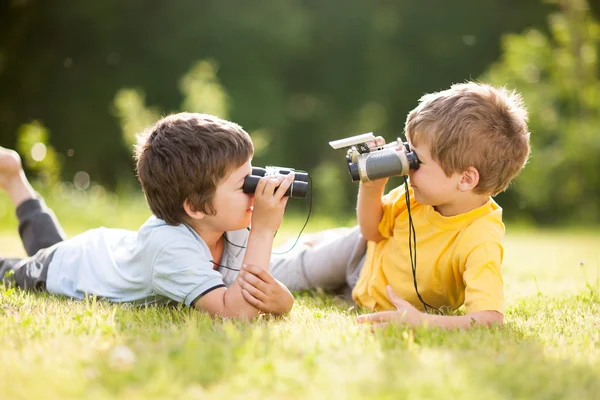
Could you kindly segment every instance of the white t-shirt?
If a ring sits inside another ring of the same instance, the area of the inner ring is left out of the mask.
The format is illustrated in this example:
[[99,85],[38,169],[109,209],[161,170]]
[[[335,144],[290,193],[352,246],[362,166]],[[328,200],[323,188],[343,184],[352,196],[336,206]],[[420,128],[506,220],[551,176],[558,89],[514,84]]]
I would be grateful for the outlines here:
[[[238,273],[225,268],[213,269],[212,256],[207,245],[193,229],[183,224],[174,227],[155,217],[150,217],[137,232],[125,230],[101,228],[90,230],[56,245],[56,250],[49,265],[46,285],[48,292],[81,299],[90,294],[115,302],[128,302],[142,304],[162,304],[174,301],[191,306],[196,299],[216,288],[232,285]],[[241,267],[249,232],[245,229],[226,233],[225,249],[219,264],[237,270]]]

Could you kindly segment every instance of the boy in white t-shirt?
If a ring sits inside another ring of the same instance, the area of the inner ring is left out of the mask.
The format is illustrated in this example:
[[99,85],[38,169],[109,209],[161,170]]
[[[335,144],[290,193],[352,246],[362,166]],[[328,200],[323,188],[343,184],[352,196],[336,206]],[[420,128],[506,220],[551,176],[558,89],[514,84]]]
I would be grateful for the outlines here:
[[[287,199],[284,195],[294,179],[293,172],[285,177],[264,177],[258,182],[255,194],[247,194],[242,189],[245,178],[253,171],[250,162],[254,150],[249,135],[237,124],[210,115],[181,113],[162,118],[150,129],[140,136],[136,150],[137,173],[149,207],[154,215],[136,231],[101,228],[91,230],[67,240],[52,213],[32,189],[22,169],[20,159],[16,152],[0,147],[0,187],[6,191],[16,208],[20,234],[29,258],[21,259],[0,258],[0,278],[23,289],[40,290],[79,299],[91,294],[114,302],[149,304],[180,302],[215,315],[230,317],[252,318],[263,312],[278,314],[289,312],[293,304],[293,298],[289,291],[268,273],[274,234],[281,222]],[[260,279],[262,284],[250,292],[242,288],[237,278],[239,269],[248,277]]]

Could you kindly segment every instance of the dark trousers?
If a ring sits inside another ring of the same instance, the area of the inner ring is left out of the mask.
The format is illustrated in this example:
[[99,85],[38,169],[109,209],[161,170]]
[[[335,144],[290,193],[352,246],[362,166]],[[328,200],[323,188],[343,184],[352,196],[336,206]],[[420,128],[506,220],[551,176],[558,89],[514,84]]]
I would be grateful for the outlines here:
[[46,207],[42,199],[29,199],[20,204],[16,209],[16,213],[19,223],[18,230],[25,249],[29,257],[24,259],[14,258],[4,258],[0,256],[0,279],[6,284],[24,289],[35,290],[45,290],[49,263],[55,250],[52,246],[64,240],[66,236],[51,210]]

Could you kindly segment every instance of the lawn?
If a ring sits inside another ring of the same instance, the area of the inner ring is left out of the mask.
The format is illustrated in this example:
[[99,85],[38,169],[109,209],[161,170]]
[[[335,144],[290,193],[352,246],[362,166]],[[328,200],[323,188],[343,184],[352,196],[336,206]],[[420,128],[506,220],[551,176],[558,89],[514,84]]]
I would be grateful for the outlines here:
[[[0,354],[0,399],[42,398],[47,399],[87,398],[158,399],[238,398],[253,399],[455,398],[480,399],[523,398],[565,399],[600,398],[600,298],[598,287],[600,264],[600,231],[517,230],[509,225],[506,241],[505,272],[507,311],[505,327],[459,332],[393,327],[373,333],[354,324],[359,311],[341,300],[319,293],[301,293],[291,314],[281,318],[266,318],[250,323],[214,320],[199,312],[182,308],[133,308],[89,300],[81,302],[5,289],[0,294],[0,332],[2,343]],[[104,220],[107,226],[134,227],[148,216],[143,206],[125,214],[105,209],[106,200],[95,205],[93,215],[83,215],[80,208],[56,199],[53,205],[71,235]],[[0,255],[23,255],[14,219],[0,210]],[[291,237],[302,224],[298,217],[285,226],[280,236]],[[307,230],[317,230],[334,223],[329,220],[312,220]],[[92,210],[89,200],[81,204]],[[131,208],[122,202],[119,210]]]

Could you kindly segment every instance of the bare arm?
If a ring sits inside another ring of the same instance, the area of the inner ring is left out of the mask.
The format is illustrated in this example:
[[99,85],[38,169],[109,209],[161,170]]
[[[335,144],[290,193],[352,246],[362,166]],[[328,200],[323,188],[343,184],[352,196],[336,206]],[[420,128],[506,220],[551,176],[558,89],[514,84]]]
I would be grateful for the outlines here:
[[[194,305],[195,308],[206,311],[210,314],[225,317],[252,319],[259,315],[261,311],[246,300],[242,292],[242,288],[240,280],[240,274],[229,289],[223,288],[216,289],[199,298]],[[253,229],[250,234],[244,259],[244,265],[249,262],[261,269],[268,270],[270,259],[274,233],[267,230]]]
[[377,324],[398,323],[413,326],[432,326],[450,329],[469,329],[475,326],[490,326],[494,324],[501,326],[503,325],[503,316],[499,311],[489,310],[470,313],[463,316],[454,316],[432,315],[421,312],[409,303],[396,295],[389,286],[386,289],[390,300],[397,310],[393,311],[386,311],[363,315],[357,318],[359,323],[373,323]]
[[[256,187],[254,212],[252,218],[252,228],[248,241],[243,263],[268,271],[273,243],[274,234],[280,225],[287,200],[284,195],[294,179],[294,174],[290,173],[285,177],[266,177],[261,179]],[[195,308],[206,311],[210,314],[219,316],[252,319],[259,315],[261,311],[245,299],[240,282],[240,276],[239,276],[229,289],[222,288],[216,289],[199,298],[194,304]]]
[[[378,227],[383,214],[382,202],[382,198],[385,186],[388,180],[387,178],[364,183],[360,183],[357,202],[357,219],[360,227],[361,233],[366,240],[379,241],[383,238],[380,233]],[[379,136],[374,139],[376,140],[367,144],[372,148],[385,145],[385,140]]]
[[262,228],[253,226],[248,239],[246,250],[244,257],[243,264],[248,265],[256,265],[268,271],[269,267],[274,238],[276,230],[272,230],[267,228]]
[[468,329],[475,326],[490,326],[494,324],[501,327],[503,324],[503,315],[497,311],[487,310],[489,311],[483,311],[471,313],[461,316],[454,316],[432,315],[424,314],[424,323],[428,326],[435,326],[443,328],[456,329]]
[[[259,315],[261,311],[246,300],[242,293],[242,287],[240,283],[239,275],[231,287],[215,289],[198,299],[194,305],[195,308],[205,311],[212,315],[237,318],[252,319]],[[267,270],[269,265],[274,233],[267,229],[253,229],[250,234],[244,259],[244,264],[250,262],[260,268]]]
[[366,240],[379,241],[383,238],[379,231],[378,227],[383,214],[382,201],[382,197],[387,178],[373,182],[365,183],[361,183],[359,187],[359,191],[357,203],[357,218],[360,228],[361,233]]
[[278,281],[267,271],[257,266],[249,265],[251,266],[243,266],[239,276],[238,282],[242,288],[242,293],[245,299],[254,306],[263,312],[275,315],[282,315],[288,313],[292,309],[294,302],[293,296],[285,285]]
[[219,288],[212,291],[201,297],[193,304],[195,308],[207,312],[213,316],[229,317],[247,319],[252,319],[259,315],[260,311],[245,300],[242,294],[240,285],[236,282],[229,288]]
[[294,298],[285,285],[276,280],[263,268],[256,266],[244,266],[240,274],[232,286],[228,289],[222,288],[216,289],[206,294],[196,301],[193,307],[207,312],[212,315],[235,318],[253,319],[262,312],[277,315],[287,314],[292,308],[294,303]]

